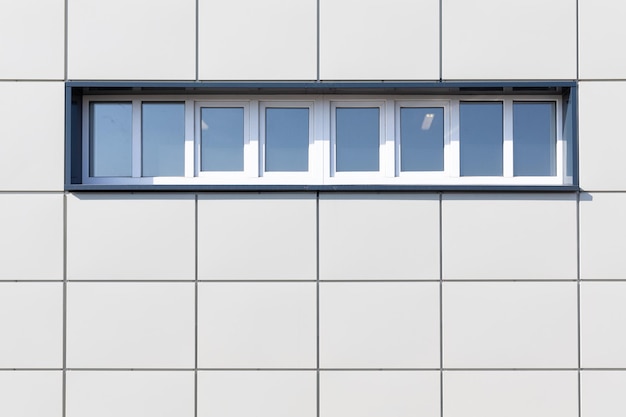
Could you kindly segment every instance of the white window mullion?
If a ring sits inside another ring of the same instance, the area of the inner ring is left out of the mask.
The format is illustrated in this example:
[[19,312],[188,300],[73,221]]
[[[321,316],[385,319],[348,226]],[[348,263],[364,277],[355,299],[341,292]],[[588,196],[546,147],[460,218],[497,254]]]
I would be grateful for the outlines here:
[[246,176],[256,178],[261,175],[260,166],[260,159],[263,158],[263,155],[260,143],[260,130],[259,121],[260,117],[265,117],[259,113],[259,100],[250,100],[248,108],[244,112],[244,131],[246,135],[244,138],[244,171]]
[[196,171],[195,168],[195,148],[196,150],[195,141],[196,134],[195,136],[194,116],[195,112],[193,100],[185,100],[185,133],[184,156],[184,173],[185,177],[194,177]]
[[394,112],[395,101],[389,98],[386,102],[385,114],[383,118],[383,121],[385,125],[384,134],[381,140],[381,169],[386,177],[395,177],[396,172],[395,165],[395,149],[394,144],[398,139],[395,133],[395,122],[394,118],[395,110]]
[[132,172],[132,178],[142,177],[142,158],[141,151],[142,153],[141,132],[141,100],[136,99],[132,101]]
[[444,170],[448,177],[456,178],[460,177],[460,113],[459,108],[460,104],[459,100],[451,100],[449,110],[449,135],[446,135],[444,150]]
[[513,128],[513,100],[509,99],[505,99],[503,102],[503,112],[504,110],[503,120],[503,176],[509,178],[514,176],[514,169]]

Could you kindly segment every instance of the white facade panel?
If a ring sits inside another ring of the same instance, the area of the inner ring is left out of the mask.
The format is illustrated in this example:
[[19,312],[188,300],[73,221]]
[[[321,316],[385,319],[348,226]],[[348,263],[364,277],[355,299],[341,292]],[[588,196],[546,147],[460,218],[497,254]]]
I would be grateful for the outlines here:
[[624,256],[626,245],[626,200],[626,193],[582,193],[580,200],[580,274],[582,279],[624,279],[626,275],[626,260]]
[[626,371],[582,371],[581,376],[582,397],[581,400],[581,417],[592,417],[596,416],[611,417],[618,417],[626,415],[626,398],[624,395],[624,388],[626,385]]
[[317,385],[316,371],[247,371],[227,372],[219,371],[211,372],[199,371],[198,376],[198,417],[235,417],[246,416],[269,417],[291,417],[295,416],[316,417]]
[[16,283],[0,282],[0,333],[3,341],[0,345],[0,368],[61,368],[63,359],[63,285],[59,283]]
[[431,417],[440,417],[440,386],[439,371],[321,371],[320,376],[320,415],[324,417],[338,417],[351,416],[372,417],[385,416],[408,417],[416,416]]
[[195,271],[195,201],[193,195],[151,194],[140,195],[124,194],[94,194],[85,193],[68,195],[67,254],[68,279],[92,279],[123,280],[194,279]]
[[320,326],[319,343],[320,366],[326,368],[439,368],[439,283],[399,283],[320,283],[319,309]]
[[626,153],[626,134],[623,130],[618,128],[619,123],[626,111],[626,103],[623,98],[626,93],[626,82],[622,81],[612,82],[580,82],[579,87],[579,157],[580,185],[582,189],[589,191],[622,191],[626,190],[626,165],[623,157]]
[[203,194],[198,197],[198,279],[216,279],[220,280],[239,279],[248,280],[263,279],[278,280],[285,279],[292,280],[307,279],[311,280],[316,278],[316,202],[314,194],[258,194]]
[[320,195],[319,208],[319,235],[320,279],[331,280],[371,279],[376,280],[439,279],[439,197],[434,194],[396,194],[355,194],[327,193]]
[[64,163],[64,86],[62,82],[0,82],[0,191],[54,191],[63,189]]
[[316,283],[242,283],[200,283],[198,299],[198,362],[200,368],[312,368],[316,366]]
[[0,1],[0,37],[3,41],[0,44],[0,79],[64,79],[64,0],[23,0],[21,1]]
[[444,368],[571,368],[577,366],[577,283],[509,282],[492,282],[480,283],[446,282],[443,286],[443,348]]
[[576,0],[478,0],[474,1],[460,0],[444,0],[442,4],[442,63],[443,79],[479,79],[483,80],[496,79],[506,80],[553,79],[576,79]]
[[475,194],[447,194],[443,196],[442,219],[443,277],[448,279],[576,279],[576,197],[571,194]]
[[62,417],[62,391],[62,371],[0,371],[0,415],[14,417]]
[[443,407],[447,417],[463,417],[470,416],[493,417],[500,417],[505,415],[509,417],[525,417],[529,416],[540,417],[578,417],[577,394],[577,371],[460,371],[458,372],[445,372],[443,378],[444,402]]
[[0,280],[21,280],[26,279],[49,280],[63,280],[63,194],[19,194],[0,194]]
[[315,0],[233,0],[229,1],[207,0],[199,0],[199,78],[205,80],[311,80],[316,78],[317,66],[317,27],[316,11],[317,5]]
[[194,309],[194,285],[190,283],[69,283],[67,290],[67,365],[71,368],[189,368],[194,366]]
[[626,19],[626,3],[614,0],[578,0],[579,16],[579,75],[581,79],[626,79],[626,59],[621,51],[626,40],[626,29],[623,24]]
[[123,417],[149,416],[154,417],[194,417],[194,372],[178,371],[174,372],[162,371],[73,371],[67,373],[67,400],[66,417],[108,417],[112,416]]
[[195,16],[196,6],[194,0],[68,0],[68,79],[128,80],[133,79],[158,80],[195,80]]
[[581,367],[586,368],[626,368],[626,316],[626,282],[581,282],[581,303],[580,301],[581,331]]
[[430,0],[417,2],[404,0],[389,0],[382,4],[374,0],[320,0],[320,78],[326,80],[386,80],[405,79],[433,80],[439,78],[439,4],[437,0]]

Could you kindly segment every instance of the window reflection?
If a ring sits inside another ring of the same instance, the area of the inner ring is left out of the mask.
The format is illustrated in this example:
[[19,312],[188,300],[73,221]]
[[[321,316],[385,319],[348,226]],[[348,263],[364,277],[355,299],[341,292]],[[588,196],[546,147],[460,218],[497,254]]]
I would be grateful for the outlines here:
[[265,133],[265,171],[308,171],[309,130],[309,108],[266,108]]
[[460,102],[460,141],[461,163],[460,168],[462,176],[501,176],[503,171],[502,165],[503,155],[503,104],[499,102]]
[[336,108],[336,171],[379,171],[380,119],[380,108]]
[[243,155],[244,137],[244,108],[201,108],[201,171],[243,171],[244,161]]
[[401,108],[400,115],[400,141],[401,171],[442,171],[444,167],[444,137],[443,108]]
[[556,148],[555,103],[551,102],[514,102],[513,107],[513,135],[514,157],[514,176],[548,176],[555,175],[556,169],[555,165],[556,159],[555,152]]
[[108,102],[91,102],[90,109],[90,176],[97,177],[130,177],[132,173],[132,103]]
[[184,146],[185,136],[184,103],[143,103],[142,108],[142,176],[184,176]]

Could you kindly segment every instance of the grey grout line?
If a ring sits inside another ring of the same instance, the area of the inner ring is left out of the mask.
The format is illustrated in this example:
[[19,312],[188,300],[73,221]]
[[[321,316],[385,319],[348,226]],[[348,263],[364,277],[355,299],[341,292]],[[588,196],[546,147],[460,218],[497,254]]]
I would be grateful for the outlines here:
[[580,39],[579,30],[579,2],[580,1],[576,0],[575,10],[575,14],[576,42],[576,79],[579,80],[580,78],[580,54],[579,50],[580,48],[580,44],[579,37]]
[[[319,210],[320,194],[318,191],[316,194],[316,416],[320,417],[320,221]],[[318,1],[318,8],[319,6],[319,0]]]
[[195,281],[194,285],[195,309],[194,313],[195,315],[194,320],[195,324],[194,331],[194,416],[197,417],[198,413],[198,254],[198,234],[199,236],[198,227],[198,195],[196,192],[194,200],[195,204],[194,219],[194,227],[195,231],[194,234],[195,244],[194,248],[195,252],[195,258],[194,273]]
[[[324,284],[343,283],[435,283],[443,282],[444,283],[570,283],[585,282],[589,283],[600,282],[626,282],[626,278],[622,279],[582,279],[529,279],[525,280],[515,279],[487,279],[483,280],[475,279],[438,279],[426,280],[422,279],[418,280],[324,280],[320,279],[319,282]],[[106,280],[56,279],[0,279],[0,286],[4,283],[112,283],[127,284],[134,283],[151,283],[155,284],[164,283],[194,283],[197,281],[192,279],[178,280],[137,280],[115,279]],[[247,283],[317,283],[317,280],[211,280],[206,280],[198,279],[197,282],[205,284],[218,283],[238,283],[242,284]]]
[[64,81],[68,81],[68,47],[69,41],[68,32],[68,17],[69,15],[68,0],[64,0],[64,62],[63,77]]
[[[316,5],[316,49],[316,81],[319,82],[321,81],[320,72],[320,15],[320,0],[317,0]],[[318,193],[318,200],[319,198],[319,191]]]
[[196,0],[195,3],[195,81],[199,81],[199,0]]
[[444,397],[443,377],[444,379],[443,370],[443,218],[442,214],[443,198],[443,194],[439,192],[439,272],[440,276],[439,285],[439,336],[440,352],[439,365],[440,369],[439,373],[440,379],[440,416],[443,417],[444,411]]
[[67,399],[67,319],[67,238],[67,194],[63,194],[63,217],[62,221],[63,229],[63,233],[62,237],[63,241],[62,245],[63,257],[63,268],[62,272],[63,276],[63,286],[62,305],[63,303],[62,320],[63,325],[62,332],[62,383],[61,416],[66,417]]
[[439,0],[439,81],[443,81],[443,0]]
[[[144,371],[149,372],[165,371],[180,372],[193,372],[196,370],[200,372],[211,371],[229,372],[234,371],[248,372],[253,371],[285,371],[294,372],[298,371],[307,372],[360,372],[369,371],[392,372],[439,372],[442,370],[445,372],[515,372],[519,371],[526,372],[558,372],[599,371],[618,371],[625,372],[626,368],[578,368],[574,367],[556,368],[521,368],[517,367],[485,368],[478,367],[470,368],[438,368],[440,367],[406,368],[364,367],[360,368],[291,368],[178,368],[122,368],[78,367],[76,368],[64,368],[68,372],[106,372],[110,371],[119,372],[140,372]],[[61,369],[55,368],[0,368],[0,371],[31,371],[35,370],[50,371],[58,371]]]
[[581,276],[580,269],[580,197],[580,193],[577,193],[576,198],[576,256],[577,286],[577,365],[578,369],[577,376],[577,383],[578,417],[581,417],[582,409],[581,368],[581,297],[580,290],[581,292],[580,277]]

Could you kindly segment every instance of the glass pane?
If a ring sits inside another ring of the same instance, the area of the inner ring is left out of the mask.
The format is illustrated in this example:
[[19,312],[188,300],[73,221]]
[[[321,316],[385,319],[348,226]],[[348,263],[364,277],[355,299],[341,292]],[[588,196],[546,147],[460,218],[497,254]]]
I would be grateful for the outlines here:
[[336,108],[336,171],[379,171],[379,154],[380,112],[379,108]]
[[308,171],[309,124],[309,108],[266,108],[265,156],[265,171]]
[[444,166],[444,135],[443,108],[401,108],[400,119],[400,127],[401,137],[400,139],[401,171],[442,171]]
[[244,159],[243,155],[244,139],[244,108],[201,108],[201,171],[243,171]]
[[573,155],[574,145],[574,119],[573,115],[574,109],[574,101],[572,96],[568,96],[564,102],[562,111],[563,123],[563,138],[566,148],[565,155],[566,153],[566,165],[565,174],[571,178],[573,175],[574,159]]
[[515,102],[513,106],[513,136],[514,158],[514,176],[546,176],[555,175],[555,170],[556,159],[555,155],[556,141],[555,118],[555,103],[551,102]]
[[142,176],[184,176],[184,146],[185,136],[184,103],[143,103],[142,108]]
[[502,176],[503,145],[503,106],[501,102],[461,102],[460,107],[460,136],[461,176]]
[[132,176],[132,103],[120,103],[108,102],[106,103],[90,103],[90,177],[128,177]]

